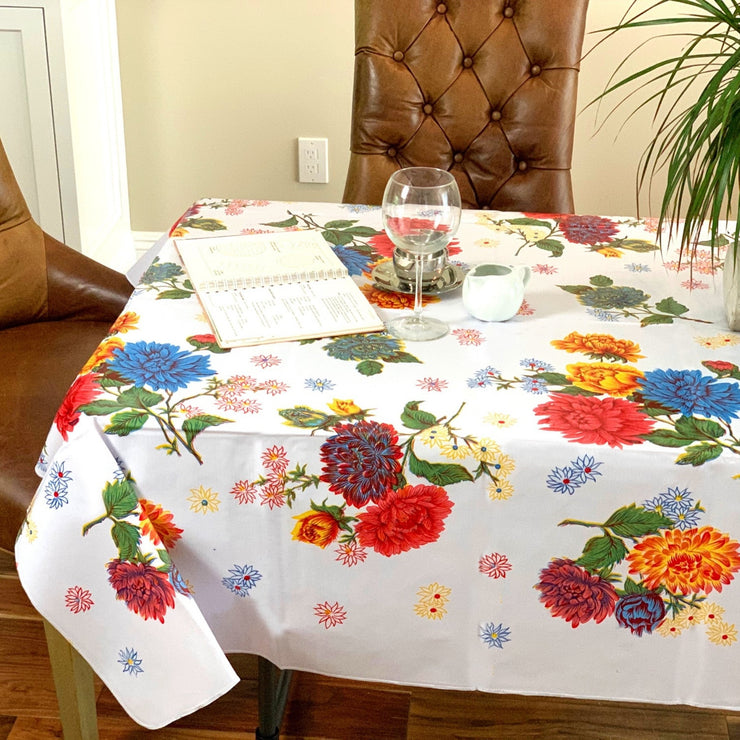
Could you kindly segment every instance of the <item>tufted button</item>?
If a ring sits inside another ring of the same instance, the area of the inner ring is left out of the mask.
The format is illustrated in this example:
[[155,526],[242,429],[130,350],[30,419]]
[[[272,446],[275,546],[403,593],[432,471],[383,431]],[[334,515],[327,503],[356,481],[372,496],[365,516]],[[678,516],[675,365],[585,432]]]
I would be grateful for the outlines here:
[[423,106],[423,111],[426,115],[430,115],[431,114],[433,110],[433,106],[428,103]]
[[442,3],[438,4],[437,9],[436,9],[438,13],[443,14],[447,12],[447,8],[446,4]]
[[514,9],[511,7],[506,7],[503,12],[504,17],[509,18],[513,17],[514,13]]
[[387,150],[387,155],[392,158],[396,157],[397,153],[397,150],[393,147],[389,147]]
[[491,116],[490,116],[492,121],[497,121],[501,120],[502,116],[501,112],[498,110],[494,110],[491,112]]
[[531,75],[534,76],[538,76],[541,72],[541,67],[538,65],[533,65],[530,70]]
[[402,51],[398,50],[393,53],[393,59],[396,61],[402,61],[404,58],[404,54]]
[[490,209],[489,205],[485,204],[482,204],[480,207],[481,210],[488,210]]
[[520,161],[518,164],[518,169],[521,173],[522,172],[526,171],[528,168],[528,163],[524,161]]
[[472,58],[466,56],[463,60],[463,65],[464,67],[469,69],[473,66],[473,62]]
[[455,163],[459,163],[463,161],[464,157],[463,154],[459,152],[455,154],[453,158]]

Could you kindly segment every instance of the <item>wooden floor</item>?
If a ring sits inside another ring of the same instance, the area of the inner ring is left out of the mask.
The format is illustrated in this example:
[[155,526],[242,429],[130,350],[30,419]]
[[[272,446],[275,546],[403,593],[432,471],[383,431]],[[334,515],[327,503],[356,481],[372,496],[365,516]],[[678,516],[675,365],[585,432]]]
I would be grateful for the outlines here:
[[[740,740],[740,713],[734,715],[708,710],[603,702],[592,702],[408,688],[379,684],[341,681],[298,672],[294,677],[281,735],[282,740],[328,738],[342,740],[437,740],[479,738],[606,738],[643,740],[680,738]],[[0,740],[49,740],[62,737],[42,624],[19,586],[11,558],[0,551]],[[131,721],[107,689],[99,683],[97,705],[100,740],[234,740],[253,737],[257,721],[256,681],[247,677],[222,699],[162,730],[146,731]]]

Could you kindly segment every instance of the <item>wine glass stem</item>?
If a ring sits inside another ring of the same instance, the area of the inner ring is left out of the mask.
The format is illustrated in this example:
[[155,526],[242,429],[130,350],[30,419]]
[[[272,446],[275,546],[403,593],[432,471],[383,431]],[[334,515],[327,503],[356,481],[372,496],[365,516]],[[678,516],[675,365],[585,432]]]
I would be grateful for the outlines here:
[[422,258],[420,254],[415,254],[415,288],[414,311],[414,318],[418,321],[420,320],[422,312]]

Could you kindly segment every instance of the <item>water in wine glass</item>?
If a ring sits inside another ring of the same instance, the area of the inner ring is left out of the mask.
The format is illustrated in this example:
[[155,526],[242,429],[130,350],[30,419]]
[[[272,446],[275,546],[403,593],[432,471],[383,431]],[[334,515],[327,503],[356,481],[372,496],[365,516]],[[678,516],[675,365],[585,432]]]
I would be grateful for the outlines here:
[[453,176],[447,171],[428,167],[413,167],[397,171],[391,176],[385,189],[382,209],[384,226],[389,237],[397,248],[413,256],[415,264],[415,291],[414,314],[398,317],[387,322],[388,331],[403,339],[421,341],[438,338],[447,333],[448,326],[441,320],[423,316],[421,296],[422,270],[422,259],[424,255],[432,254],[444,249],[459,226],[461,211],[461,201],[457,184]]
[[412,217],[388,215],[385,220],[386,230],[394,245],[411,253],[423,255],[433,253],[445,248],[450,239],[449,227],[445,219],[438,217],[444,215],[439,211],[437,218]]

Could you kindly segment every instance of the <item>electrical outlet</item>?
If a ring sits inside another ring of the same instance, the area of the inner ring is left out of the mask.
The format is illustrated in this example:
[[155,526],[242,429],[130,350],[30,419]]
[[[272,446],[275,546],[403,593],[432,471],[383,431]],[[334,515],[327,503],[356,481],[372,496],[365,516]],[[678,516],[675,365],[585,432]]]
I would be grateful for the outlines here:
[[318,138],[298,137],[298,166],[299,182],[312,183],[328,183],[328,138]]

